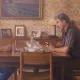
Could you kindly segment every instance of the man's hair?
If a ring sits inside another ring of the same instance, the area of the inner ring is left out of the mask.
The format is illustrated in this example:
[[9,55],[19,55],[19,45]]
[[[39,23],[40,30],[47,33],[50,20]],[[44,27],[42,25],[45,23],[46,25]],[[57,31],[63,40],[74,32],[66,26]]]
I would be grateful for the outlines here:
[[60,13],[57,17],[56,15],[56,19],[60,19],[61,21],[65,20],[66,22],[70,24],[71,22],[70,18],[68,17],[69,16],[64,13]]

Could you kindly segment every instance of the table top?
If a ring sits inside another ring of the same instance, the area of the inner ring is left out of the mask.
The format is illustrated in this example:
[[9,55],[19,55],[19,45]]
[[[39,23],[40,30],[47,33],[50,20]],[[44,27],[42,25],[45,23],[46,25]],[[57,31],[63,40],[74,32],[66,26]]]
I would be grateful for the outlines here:
[[[20,62],[20,52],[0,52],[0,62]],[[71,58],[69,55],[60,55],[61,53],[59,53],[59,54],[55,53],[55,55],[53,54],[53,60],[54,62],[60,62],[60,61],[64,61]],[[56,54],[57,54],[57,55]]]
[[[8,58],[12,58],[16,60],[20,58],[20,52],[12,51],[9,52],[8,51],[6,52],[6,51],[0,51],[0,61],[2,58],[7,58],[8,59]],[[0,42],[4,41],[3,43],[5,42],[7,42],[7,43],[11,41],[14,42],[15,41],[16,44],[16,46],[20,44],[20,47],[22,47],[22,44],[24,46],[23,44],[25,44],[25,43],[27,40],[20,40],[19,38],[18,40],[14,40],[14,39],[11,40],[10,39],[6,39],[6,41],[5,41],[5,39],[1,39],[1,41]],[[55,57],[56,58],[57,57],[57,58],[70,58],[70,56],[67,53],[57,53],[57,52],[55,52],[53,53],[53,57]],[[57,41],[56,41],[56,39],[51,39],[51,38],[48,38],[48,39],[37,39],[41,44],[44,44],[47,41],[53,44],[53,45],[55,45]],[[20,43],[19,42],[20,41]],[[10,41],[9,40],[10,40]],[[18,43],[17,42],[18,42]],[[5,59],[6,60],[6,59]],[[19,61],[19,60],[18,61]]]
[[[0,57],[6,57],[4,56],[9,57],[20,57],[20,53],[22,52],[9,52],[3,51],[5,52],[0,52]],[[62,53],[54,52],[53,57],[70,57],[70,55],[64,53],[64,56]],[[33,52],[28,52],[31,53]],[[44,53],[46,53],[45,51]]]

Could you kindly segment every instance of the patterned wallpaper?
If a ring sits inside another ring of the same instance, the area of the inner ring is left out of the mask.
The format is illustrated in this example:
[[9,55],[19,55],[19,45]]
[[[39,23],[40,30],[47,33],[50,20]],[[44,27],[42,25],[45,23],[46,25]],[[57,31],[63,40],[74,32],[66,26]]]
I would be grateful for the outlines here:
[[79,27],[80,22],[79,24],[80,16],[79,18],[80,12],[80,0],[44,0],[43,15],[43,20],[10,20],[12,19],[8,20],[10,19],[6,20],[0,20],[0,28],[11,28],[14,36],[15,25],[25,25],[29,36],[32,30],[44,31],[48,33],[49,34],[54,34],[54,32],[53,27],[52,27],[48,24],[51,19],[53,19],[53,23],[55,24],[55,22],[54,17],[58,14],[62,12],[64,12],[69,15],[70,19],[75,21],[78,27]]

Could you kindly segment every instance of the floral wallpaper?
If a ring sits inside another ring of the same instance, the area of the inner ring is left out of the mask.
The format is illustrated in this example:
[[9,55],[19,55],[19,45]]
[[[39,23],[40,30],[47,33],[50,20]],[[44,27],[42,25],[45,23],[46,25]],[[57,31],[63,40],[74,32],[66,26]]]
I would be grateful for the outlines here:
[[0,29],[3,28],[11,28],[14,36],[15,36],[15,32],[14,34],[15,29],[15,25],[25,25],[27,30],[27,32],[28,34],[26,35],[30,35],[32,30],[44,31],[48,33],[49,34],[53,35],[54,33],[54,28],[53,27],[49,25],[49,21],[52,19],[53,19],[53,23],[55,26],[55,22],[54,17],[60,13],[63,12],[67,14],[71,19],[72,20],[74,20],[75,21],[77,26],[79,27],[80,21],[79,23],[80,19],[80,16],[79,18],[80,12],[80,0],[44,0],[43,13],[43,20],[13,20],[9,19],[11,20],[7,19],[8,20],[4,19],[2,19],[4,20],[0,19]]

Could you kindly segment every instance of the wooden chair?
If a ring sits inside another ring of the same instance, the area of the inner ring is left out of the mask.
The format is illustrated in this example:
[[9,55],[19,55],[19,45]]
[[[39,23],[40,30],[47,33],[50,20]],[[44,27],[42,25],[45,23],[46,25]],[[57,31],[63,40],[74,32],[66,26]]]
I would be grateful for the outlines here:
[[38,40],[40,44],[45,45],[45,42],[51,43],[52,45],[56,46],[57,40],[56,39],[48,38],[38,38],[40,39],[36,39],[37,42]]
[[11,51],[12,50],[12,46],[14,43],[14,39],[10,38],[0,38],[0,51]]
[[0,38],[0,44],[13,44],[14,43],[14,39],[12,38]]
[[23,49],[26,45],[26,39],[15,39],[15,45],[18,50],[21,49]]
[[[36,52],[32,53],[34,52],[30,53],[32,52],[23,52],[22,54],[21,52],[20,61],[20,79],[18,80],[53,80],[52,69],[52,54],[50,53]],[[44,66],[49,65],[49,71],[43,72],[25,72],[27,73],[23,72],[23,70],[25,65],[31,65],[35,66],[35,65],[39,66],[43,66],[44,64]]]

